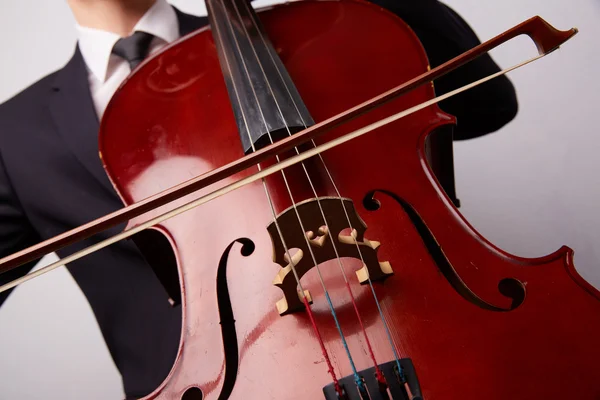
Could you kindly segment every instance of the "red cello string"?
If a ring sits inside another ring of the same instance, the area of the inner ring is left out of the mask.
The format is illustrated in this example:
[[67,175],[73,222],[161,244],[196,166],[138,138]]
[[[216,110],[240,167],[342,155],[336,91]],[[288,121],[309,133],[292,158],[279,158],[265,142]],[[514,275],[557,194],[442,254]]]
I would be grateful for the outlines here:
[[[340,267],[344,276],[344,280],[347,288],[350,294],[351,300],[365,338],[370,356],[373,361],[374,366],[376,370],[376,376],[379,383],[385,385],[385,379],[382,374],[376,361],[374,353],[368,337],[361,317],[357,307],[356,302],[353,295],[348,282],[345,275],[337,250],[332,242],[337,257],[340,262]],[[329,371],[333,378],[336,390],[340,396],[342,395],[340,387],[334,372],[333,367],[331,363],[320,334],[318,330],[316,322],[314,316],[310,307],[307,300],[306,296],[304,296],[304,302],[310,319],[322,350],[324,356],[328,365]],[[250,39],[250,35],[247,28],[243,30],[249,42],[260,67],[262,71],[267,84],[279,111],[281,117],[284,121],[289,134],[291,137],[291,132],[289,128],[277,101],[276,97],[273,92],[267,76],[264,70],[260,59]],[[342,339],[347,352],[354,371],[354,375],[358,381],[359,378],[355,368],[350,355],[349,350],[342,335]],[[260,28],[257,25],[255,20],[250,11],[248,4],[245,3],[246,8],[249,12],[252,17],[252,21],[260,35],[263,40],[262,35],[260,32]],[[307,177],[310,184],[316,197],[318,197],[311,180],[308,172],[304,166],[304,164],[302,164]],[[238,9],[237,5],[233,4],[240,21],[243,19]],[[325,224],[329,227],[324,213],[319,202],[319,207],[323,216]],[[335,313],[332,308],[333,316],[338,326],[338,330],[340,330],[340,334],[342,334],[338,323],[336,318]],[[327,297],[331,307],[333,307],[330,300],[324,285],[323,284],[323,288]],[[268,129],[267,125],[261,110],[261,115],[265,123],[265,127]],[[269,132],[269,138],[272,144],[273,140]],[[290,193],[290,197],[293,203],[294,201],[291,192]],[[276,67],[278,72],[280,73],[278,66],[274,63]],[[259,107],[259,111],[261,109],[260,104],[256,98]],[[287,85],[284,80],[282,80],[284,83],[287,90]],[[299,154],[298,148],[295,148],[296,152]],[[319,268],[318,267],[315,259],[315,267]],[[302,226],[299,215],[298,216],[299,221]],[[307,244],[310,248],[310,245],[307,241]],[[357,380],[357,383],[360,387],[360,384]],[[311,255],[315,258],[311,251]],[[295,103],[292,96],[292,101]],[[280,157],[277,157],[278,162]],[[289,186],[287,191],[290,191]],[[246,71],[247,75],[248,73],[247,69]],[[285,174],[284,179],[285,181]],[[237,45],[237,39],[236,42]],[[244,65],[245,68],[245,62]],[[254,93],[254,87],[253,90]],[[287,186],[287,180],[286,183]]]
[[[376,372],[376,376],[379,383],[384,385],[386,384],[385,379],[378,365],[368,337],[361,317],[357,307],[356,302],[353,295],[346,277],[338,254],[335,248],[335,244],[332,242],[337,258],[340,263],[340,267],[344,275],[344,279],[345,283],[350,295],[351,299],[353,305],[367,344],[369,353],[374,365]],[[269,79],[262,66],[262,63],[250,39],[250,35],[247,28],[243,30],[249,42],[260,67],[264,77],[269,89],[270,90],[278,110],[281,117],[285,123],[289,136],[291,136],[291,132],[286,121],[284,116],[280,108],[276,97],[273,91],[269,82]],[[328,364],[330,371],[333,377],[336,384],[336,390],[338,389],[339,385],[333,373],[333,367],[332,367],[324,346],[323,342],[319,333],[310,307],[308,307],[306,297],[304,297],[304,301],[308,311],[310,319],[313,324],[313,328],[316,333],[324,355]],[[313,185],[308,172],[306,168],[302,162],[304,171],[314,193],[318,203],[326,225],[329,228],[324,212],[318,200],[318,196],[316,191]],[[264,39],[262,35],[261,31],[253,16],[247,3],[244,2],[246,9],[249,13],[253,23],[264,44]],[[281,71],[280,73],[279,68],[272,58],[272,54],[269,53],[276,69],[279,74],[281,79],[289,93],[289,89],[285,81],[281,76]],[[238,9],[237,5],[233,4],[240,21],[243,19]],[[349,357],[352,364],[352,359],[346,344],[344,342]],[[353,364],[354,374],[358,380],[358,376],[355,369]],[[295,101],[290,94],[291,101],[296,105]],[[273,140],[269,132],[269,138],[272,144]],[[333,316],[337,324],[337,319],[334,312]],[[290,197],[293,203],[294,201],[290,191]],[[295,149],[297,154],[300,154],[297,147]],[[327,292],[324,285],[323,288],[327,296]],[[303,119],[301,113],[298,111],[301,119]],[[257,104],[259,104],[259,111],[260,109],[260,105],[257,99]],[[268,130],[268,128],[265,121],[265,126]],[[277,157],[278,162],[280,157]],[[300,219],[299,214],[297,219]],[[317,267],[315,260],[315,267]],[[332,179],[332,183],[335,185]],[[306,244],[310,246],[308,242]],[[261,113],[262,116],[262,110]],[[264,121],[264,115],[263,118]],[[285,174],[284,177],[285,180]],[[313,257],[314,260],[314,254]],[[343,335],[342,338],[343,341]]]
[[317,326],[317,324],[306,296],[304,296],[303,300],[313,328],[317,337],[321,350],[326,362],[328,367],[328,371],[332,377],[335,389],[341,399],[344,397],[342,389],[337,378],[322,338]]
[[377,381],[382,385],[387,385],[386,380],[377,362],[369,339],[357,306],[355,299],[351,290],[348,282],[346,281],[346,286],[350,295],[351,301],[360,324],[361,329],[365,338],[368,350],[375,367]]
[[[328,367],[328,371],[332,377],[335,389],[340,398],[344,398],[343,392],[335,373],[330,359],[319,331],[313,314],[307,299],[306,295],[304,295],[303,300],[309,316],[314,331],[315,331],[322,353],[325,358]],[[256,102],[269,136],[271,143],[273,143],[273,140],[266,122],[259,102],[254,91],[254,86],[245,64],[243,56],[242,58],[242,62],[248,78],[251,82],[252,88]],[[277,220],[274,207],[268,190],[264,178],[263,180],[266,194],[270,204],[274,219]],[[233,31],[231,19],[225,18],[228,23],[230,32],[232,33],[239,53],[241,54],[237,40]],[[252,146],[252,150],[256,151],[255,145],[250,135],[250,131],[245,117],[242,110],[242,116],[244,117],[244,121]],[[298,275],[294,269],[294,265],[290,258],[291,265],[295,277],[302,292],[303,291]],[[218,25],[217,23],[217,35],[222,44],[222,38],[219,32]],[[225,60],[227,63],[227,67],[231,73],[231,70],[227,56],[225,56]],[[240,101],[235,84],[233,85],[238,102]],[[243,22],[236,5],[233,4],[240,19],[240,22]],[[340,330],[341,337],[347,350],[347,347],[344,336]],[[284,240],[281,232],[278,227],[279,235],[285,246],[285,240]],[[331,309],[333,316],[337,324],[337,319],[335,315],[335,311],[332,307]],[[244,29],[247,36],[250,40],[247,28],[243,23]],[[328,297],[326,288],[323,283],[323,288],[328,298],[331,307],[331,302]],[[289,186],[288,191],[293,204],[294,202]],[[282,170],[282,174],[287,186],[287,181],[285,177],[285,174]],[[256,55],[252,41],[249,42]],[[348,353],[351,364],[352,362],[352,356]],[[223,0],[221,0],[221,5],[225,8]],[[286,245],[286,251],[289,257],[289,251]],[[260,164],[257,164],[259,171],[261,170]],[[257,55],[257,60],[260,66],[260,60]],[[279,156],[276,155],[277,160],[279,163]],[[302,223],[298,215],[298,219],[301,225]],[[315,262],[315,267],[319,268]],[[306,245],[309,245],[308,241]]]

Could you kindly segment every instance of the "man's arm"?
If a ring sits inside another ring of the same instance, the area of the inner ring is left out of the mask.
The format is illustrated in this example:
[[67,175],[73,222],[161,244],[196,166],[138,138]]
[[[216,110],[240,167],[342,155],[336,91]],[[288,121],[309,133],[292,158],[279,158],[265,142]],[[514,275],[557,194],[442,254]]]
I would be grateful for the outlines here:
[[[4,163],[0,152],[0,258],[4,257],[39,242],[39,237],[32,228],[23,211],[14,193],[10,182],[5,170]],[[37,262],[31,262],[6,273],[0,274],[0,286],[26,274],[35,266]],[[0,293],[0,307],[7,298],[13,289]]]
[[[404,20],[418,36],[428,56],[431,67],[433,68],[459,55],[481,43],[473,30],[458,14],[449,7],[436,0],[369,0],[372,2],[394,13]],[[498,130],[515,118],[518,111],[518,104],[515,89],[507,76],[501,76],[446,100],[440,103],[440,109],[457,117],[457,126],[454,131],[454,140],[461,140],[481,136]],[[438,96],[501,70],[489,55],[486,54],[433,82]]]

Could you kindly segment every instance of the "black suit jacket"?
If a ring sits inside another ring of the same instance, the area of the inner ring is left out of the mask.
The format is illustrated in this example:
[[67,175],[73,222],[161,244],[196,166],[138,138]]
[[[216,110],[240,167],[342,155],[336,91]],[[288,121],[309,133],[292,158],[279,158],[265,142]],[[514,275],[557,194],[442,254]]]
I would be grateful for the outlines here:
[[[80,52],[76,47],[73,57],[63,68],[43,78],[0,106],[0,258],[122,208],[122,204],[106,176],[98,156],[97,137],[99,124],[88,87],[87,70]],[[123,378],[125,392],[129,398],[146,395],[161,383],[169,371],[177,351],[181,320],[180,308],[169,306],[166,291],[132,241],[123,241],[69,265],[68,269],[89,301],[113,359]],[[375,0],[381,5],[398,14],[414,29],[424,45],[433,67],[479,43],[475,35],[464,21],[448,8],[433,0],[406,1]],[[459,117],[460,127],[455,134],[461,139],[494,131],[512,119],[516,112],[516,101],[513,87],[505,77],[444,103],[445,110]],[[499,70],[490,57],[483,58],[438,83],[437,90],[442,93],[474,79]],[[176,10],[182,36],[206,24],[207,18],[187,15]],[[0,276],[0,284],[27,273],[32,267],[33,263]],[[87,240],[57,253],[62,257],[92,244],[94,240]],[[122,226],[98,236],[103,239],[119,231]],[[9,293],[1,293],[1,304]]]

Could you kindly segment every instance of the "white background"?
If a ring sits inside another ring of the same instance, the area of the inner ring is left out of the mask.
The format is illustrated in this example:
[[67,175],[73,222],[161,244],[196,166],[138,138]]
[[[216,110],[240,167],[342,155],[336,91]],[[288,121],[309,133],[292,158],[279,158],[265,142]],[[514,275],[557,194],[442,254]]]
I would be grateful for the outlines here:
[[[584,278],[600,289],[600,214],[598,204],[600,197],[600,133],[597,128],[599,109],[600,84],[597,76],[600,54],[597,42],[600,37],[600,3],[596,0],[448,0],[447,4],[455,8],[485,40],[534,15],[540,15],[561,30],[577,26],[581,33],[558,52],[510,75],[518,90],[520,110],[516,119],[501,131],[486,137],[455,144],[458,194],[463,204],[462,211],[477,229],[499,247],[520,256],[538,256],[550,253],[565,244],[575,249],[575,265]],[[86,300],[68,273],[61,269],[18,288],[0,310],[0,400],[13,399],[122,399],[120,378],[108,354]],[[75,40],[74,21],[65,1],[29,0],[1,0],[0,5],[0,101],[4,101],[42,76],[62,66],[71,56]],[[502,66],[507,67],[535,54],[535,48],[526,40],[520,40],[491,53]],[[190,13],[205,14],[201,0],[173,0],[173,4]]]

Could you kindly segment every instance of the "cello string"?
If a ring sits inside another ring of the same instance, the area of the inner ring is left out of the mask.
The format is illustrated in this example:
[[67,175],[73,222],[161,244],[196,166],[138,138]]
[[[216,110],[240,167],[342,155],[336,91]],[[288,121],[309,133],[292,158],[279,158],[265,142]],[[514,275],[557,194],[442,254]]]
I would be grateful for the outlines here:
[[[350,286],[344,266],[340,259],[334,240],[332,237],[332,245],[334,249],[344,281],[363,333],[370,355],[375,367],[377,379],[382,383],[385,383],[385,379],[376,360],[372,347],[357,306],[353,292]],[[394,342],[392,338],[388,324],[383,314],[380,303],[375,291],[370,275],[367,273],[368,283],[378,311],[379,317],[383,324],[387,338],[393,353],[400,376],[404,379],[404,374],[403,369],[399,361],[399,356]],[[360,259],[362,267],[366,266],[362,251],[354,234],[355,230],[350,219],[349,215],[340,192],[321,154],[319,152],[318,157],[323,166],[340,202]],[[264,37],[255,20],[255,16],[251,13],[249,13],[253,23],[271,59],[272,64],[275,68],[288,94],[305,129],[307,125],[289,88],[277,64],[274,59],[271,49],[267,44]],[[302,164],[306,175],[313,191],[323,218],[329,232],[329,227],[318,197],[305,166],[303,162]],[[271,92],[279,110],[281,117],[285,120],[272,90]],[[268,84],[268,79],[259,59],[259,64]],[[292,135],[286,122],[288,136]],[[311,139],[313,147],[317,147],[315,141]],[[294,147],[298,155],[299,153],[298,148]],[[249,9],[249,4],[245,3],[246,8]]]
[[[308,250],[312,258],[313,264],[317,271],[318,277],[328,304],[328,306],[336,326],[353,373],[356,384],[363,391],[363,383],[359,376],[352,356],[332,301],[325,283],[313,250],[306,233],[307,231],[297,208],[285,171],[281,170],[281,174],[291,201],[294,212],[298,221]],[[257,106],[266,131],[270,142],[274,143],[259,100],[253,83],[245,61],[242,55],[240,58],[250,85]],[[239,19],[239,26],[244,27],[244,31],[253,50],[255,50],[248,36],[247,29],[236,5],[233,0],[231,2],[235,9]],[[242,54],[239,42],[236,36],[230,18],[226,19],[239,54]],[[279,155],[276,155],[277,163],[281,162]],[[250,143],[253,143],[252,139],[248,131]],[[256,151],[253,144],[252,145],[253,151]],[[223,0],[221,0],[221,4],[223,5]]]
[[[381,383],[385,385],[385,378],[378,364],[355,299],[354,294],[351,288],[334,238],[316,189],[304,162],[300,162],[302,168],[313,193],[328,234],[331,240],[331,244],[335,254],[338,265],[342,273],[345,285],[350,297],[352,305],[364,337],[368,352],[375,368],[377,380]],[[291,93],[289,88],[282,76],[279,68],[272,56],[270,47],[266,42],[251,10],[248,2],[243,2],[250,18],[271,59],[272,64],[275,68],[288,93],[289,97],[293,104],[302,122],[304,128],[308,128]],[[288,136],[292,136],[289,126],[279,104],[255,47],[250,38],[250,35],[245,24],[241,24],[244,26],[244,32],[265,80],[279,114],[285,125]],[[320,154],[319,155],[344,208],[347,220],[350,223],[349,217],[340,194]],[[363,265],[365,265],[363,257],[358,244],[356,244]],[[242,20],[237,4],[233,1],[239,19]],[[300,154],[298,147],[294,147],[295,153]]]
[[265,177],[269,176],[283,169],[362,136],[377,129],[451,97],[537,60],[548,54],[542,54],[532,58],[444,94],[382,119],[339,137],[317,146],[302,153],[284,160],[277,164],[267,167],[256,173],[223,186],[196,199],[174,208],[122,232],[76,252],[68,256],[0,286],[0,293],[33,279],[64,265],[70,263],[132,236],[144,230],[152,227],[172,218],[250,184]]
[[[380,320],[382,321],[390,347],[393,353],[400,377],[405,381],[404,371],[400,361],[400,356],[398,353],[396,343],[393,339],[386,319],[383,313],[380,302],[375,291],[374,286],[369,274],[367,272],[367,280],[378,311]],[[354,234],[356,231],[353,226],[341,194],[333,177],[320,152],[318,156],[342,206],[348,225],[363,267],[367,266],[366,265],[362,251]],[[293,104],[306,130],[307,125],[285,81],[282,76],[278,66],[274,61],[269,47],[266,46],[273,63],[280,77],[280,79],[284,85]],[[382,379],[382,375],[370,345],[365,329],[359,315],[359,320],[373,359],[377,373],[378,379]],[[356,310],[356,305],[350,288],[344,268],[340,264],[345,283],[350,291],[353,304]],[[314,139],[310,139],[314,149],[316,146]],[[259,34],[264,43],[264,39],[259,30]],[[400,342],[400,348],[403,348],[402,344]],[[403,349],[402,353],[406,354]]]
[[[270,208],[274,223],[290,264],[292,272],[299,288],[302,298],[322,353],[326,362],[328,372],[332,378],[336,392],[343,397],[343,393],[323,340],[315,319],[310,305],[296,269],[295,263],[292,257],[277,219],[275,208],[266,183],[266,178],[262,178],[262,183]],[[243,119],[246,132],[250,140],[250,143],[254,152],[256,151],[255,145],[251,138],[247,120],[243,109],[235,81],[231,80]],[[217,36],[218,36],[229,73],[231,77],[231,68],[224,45],[222,35],[216,23]],[[229,18],[226,16],[226,20],[230,28],[233,37],[235,37]],[[227,14],[222,0],[220,1],[224,14]],[[256,165],[260,173],[262,169],[260,163]]]
[[[305,229],[297,209],[285,172],[282,170],[281,172],[286,188],[291,200],[307,246],[317,271],[332,315],[354,374],[356,380],[358,378],[358,374],[347,344],[324,281],[318,266],[314,253],[306,236]],[[317,333],[320,346],[327,363],[328,368],[334,382],[337,392],[342,396],[342,391],[330,360],[322,338],[320,334],[311,308],[303,288],[292,258],[286,245],[285,244],[286,253],[288,257],[294,276],[302,294],[303,301],[309,315],[313,328]],[[252,81],[249,73],[230,19],[224,4],[224,0],[220,0],[221,5],[225,14],[230,33],[233,38],[239,54],[257,105],[266,130],[269,135],[269,140],[273,143],[272,138]],[[273,203],[265,180],[263,180],[263,184],[268,197],[273,219],[277,227],[279,226]],[[250,143],[252,147],[252,151],[257,151],[249,131],[246,119],[244,117],[244,122]],[[237,89],[235,91],[240,107],[243,116],[244,115]],[[279,228],[277,228],[282,243],[285,243],[283,234]],[[278,163],[281,161],[278,155],[276,157]],[[243,26],[243,21],[240,17],[240,25]],[[231,83],[235,87],[235,82],[232,78]],[[221,48],[224,48],[221,42]],[[234,2],[231,3],[235,6]]]

